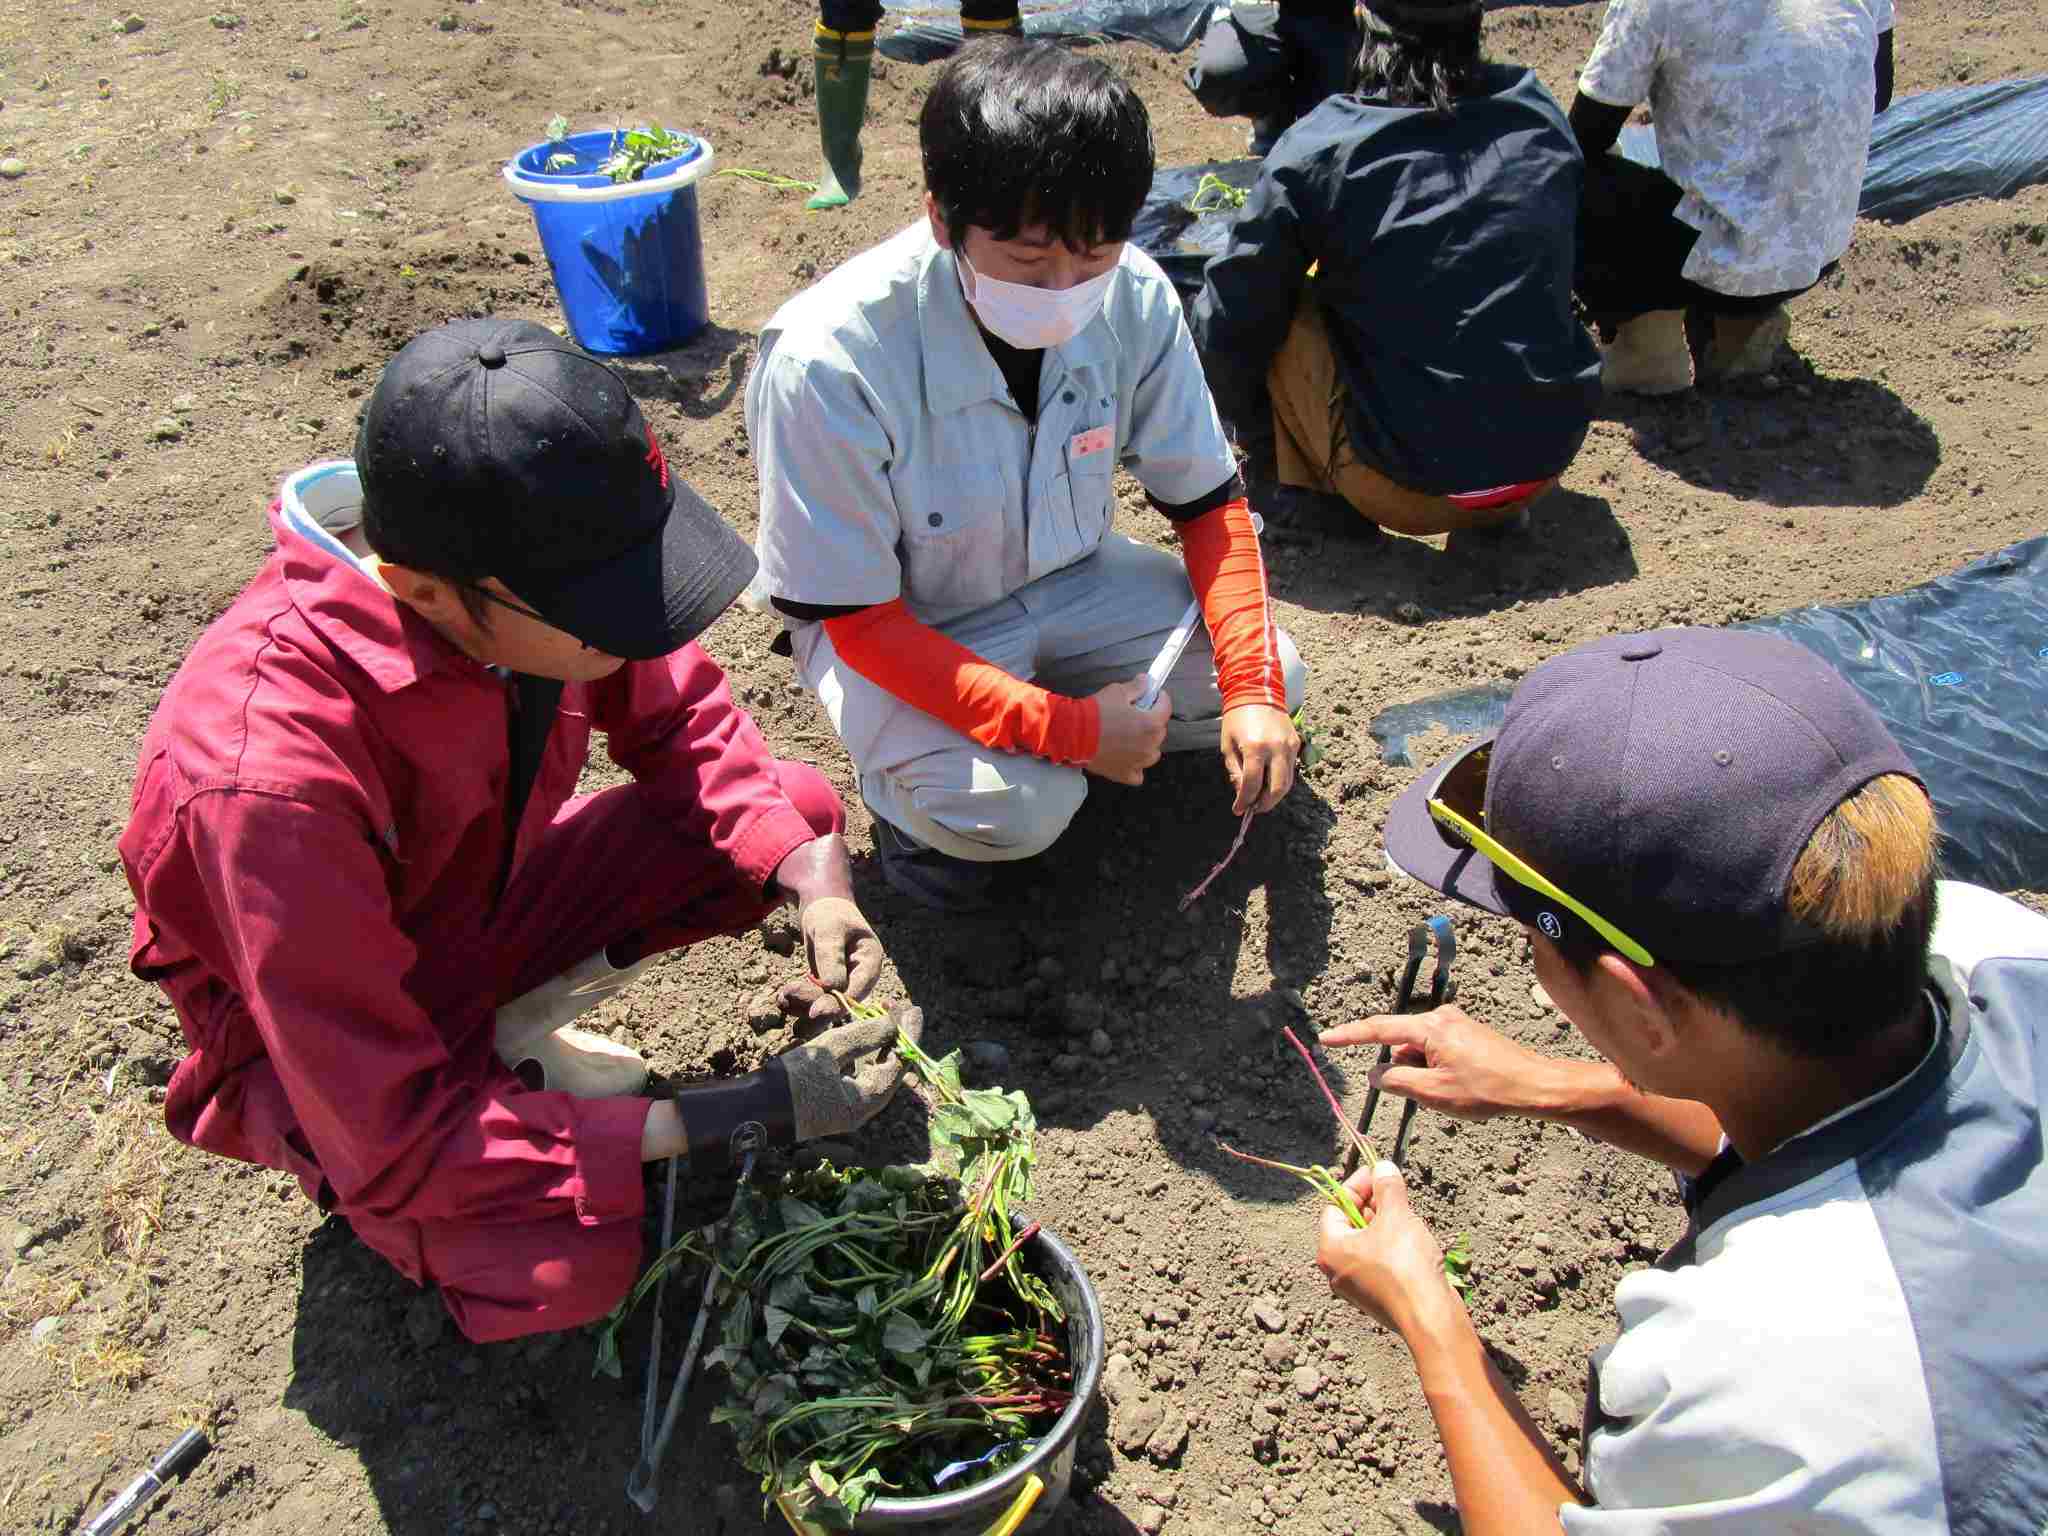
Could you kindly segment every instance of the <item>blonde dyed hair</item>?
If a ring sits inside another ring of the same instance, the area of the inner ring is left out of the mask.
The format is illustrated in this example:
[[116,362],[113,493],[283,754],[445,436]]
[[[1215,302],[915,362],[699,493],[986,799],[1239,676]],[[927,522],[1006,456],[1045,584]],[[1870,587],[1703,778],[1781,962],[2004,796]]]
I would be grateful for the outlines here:
[[1792,869],[1787,896],[1788,913],[1834,939],[1854,943],[1878,942],[1902,920],[1937,871],[1937,826],[1933,806],[1919,785],[1902,774],[1887,774],[1871,780],[1822,819]]

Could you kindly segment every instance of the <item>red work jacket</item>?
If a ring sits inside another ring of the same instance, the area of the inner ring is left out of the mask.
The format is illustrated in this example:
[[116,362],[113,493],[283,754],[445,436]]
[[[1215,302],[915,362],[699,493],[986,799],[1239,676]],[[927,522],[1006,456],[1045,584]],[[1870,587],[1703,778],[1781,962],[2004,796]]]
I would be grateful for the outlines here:
[[[145,737],[121,856],[137,902],[130,964],[172,998],[190,1048],[167,1091],[167,1125],[184,1142],[294,1173],[311,1193],[325,1178],[341,1208],[404,1221],[525,1221],[574,1210],[586,1223],[631,1217],[641,1210],[640,1138],[649,1101],[521,1091],[494,1058],[492,986],[479,980],[506,852],[509,685],[452,646],[337,548],[298,531],[273,507],[277,551],[197,644],[167,689]],[[817,834],[781,791],[767,747],[715,664],[694,644],[658,662],[630,663],[598,683],[569,684],[513,844],[513,870],[576,787],[593,728],[686,840],[729,862],[741,884],[763,889],[786,854]]]

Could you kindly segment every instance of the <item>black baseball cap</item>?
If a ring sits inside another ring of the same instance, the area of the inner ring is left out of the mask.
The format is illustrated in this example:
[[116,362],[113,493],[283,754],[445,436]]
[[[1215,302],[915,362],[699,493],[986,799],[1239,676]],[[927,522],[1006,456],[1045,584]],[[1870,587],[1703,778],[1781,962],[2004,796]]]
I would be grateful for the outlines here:
[[495,577],[552,625],[606,653],[638,661],[665,656],[701,634],[750,582],[757,566],[751,547],[704,500],[672,474],[658,443],[619,375],[540,325],[525,320],[487,319],[450,323],[412,339],[385,367],[362,419],[355,458],[363,488],[365,530],[377,552],[394,561],[472,580]]
[[1755,632],[1680,628],[1598,639],[1541,664],[1516,687],[1498,732],[1428,771],[1394,802],[1385,832],[1386,854],[1397,869],[1457,900],[1533,925],[1548,936],[1622,949],[1570,905],[1507,874],[1429,808],[1432,798],[1462,813],[1511,856],[1658,958],[1720,964],[1766,958],[1820,937],[1786,913],[1791,869],[1822,819],[1868,782],[1885,774],[1920,778],[1868,703],[1832,666],[1791,641]]

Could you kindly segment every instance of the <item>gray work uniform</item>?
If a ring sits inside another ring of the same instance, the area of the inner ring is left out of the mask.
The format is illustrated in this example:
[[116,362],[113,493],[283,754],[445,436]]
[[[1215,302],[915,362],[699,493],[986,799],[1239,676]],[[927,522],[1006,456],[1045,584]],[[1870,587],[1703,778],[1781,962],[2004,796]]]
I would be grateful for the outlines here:
[[1946,880],[1940,886],[1928,971],[1938,1028],[1923,1061],[1898,1082],[1792,1138],[1751,1164],[1728,1149],[1688,1190],[1688,1230],[1656,1265],[1623,1278],[1615,1294],[1622,1332],[1596,1354],[1584,1433],[1586,1485],[1598,1504],[1559,1513],[1567,1536],[1776,1536],[1781,1533],[2037,1536],[2048,1524],[2048,1332],[2040,1324],[2040,1298],[2048,1288],[2048,1164],[2043,1164],[2042,1107],[2048,1096],[2048,920],[1991,891]]
[[[755,597],[818,606],[868,606],[901,597],[912,614],[1011,674],[1074,697],[1143,671],[1192,598],[1180,559],[1111,532],[1113,471],[1121,464],[1166,505],[1191,503],[1225,483],[1236,469],[1173,288],[1149,256],[1127,245],[1100,315],[1072,341],[1044,353],[1036,425],[1020,412],[974,322],[953,260],[921,221],[792,298],[769,322],[747,387],[746,420],[762,489]],[[1002,860],[1042,852],[1065,828],[1087,793],[1081,769],[982,747],[843,665],[820,623],[789,622],[799,678],[820,701],[855,764],[868,807],[920,842],[965,859]],[[1199,632],[1167,685],[1173,703],[1169,750],[1217,744],[1221,703],[1206,634]],[[1277,636],[1290,707],[1299,702],[1305,670],[1290,640]]]

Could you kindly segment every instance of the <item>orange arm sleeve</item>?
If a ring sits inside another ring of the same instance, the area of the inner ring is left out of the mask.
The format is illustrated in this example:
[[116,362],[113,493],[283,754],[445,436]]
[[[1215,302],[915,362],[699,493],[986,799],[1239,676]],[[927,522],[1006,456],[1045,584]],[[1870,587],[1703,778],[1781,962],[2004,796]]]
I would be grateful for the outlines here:
[[951,726],[984,747],[1033,755],[1064,764],[1083,765],[1095,756],[1099,743],[1099,714],[1095,701],[1058,695],[1017,678],[915,618],[899,598],[825,621],[825,631],[840,659],[853,670],[897,698]]
[[1286,710],[1286,693],[1259,542],[1246,500],[1241,497],[1177,526],[1191,585],[1200,602],[1213,647],[1224,710],[1248,704],[1263,704]]

